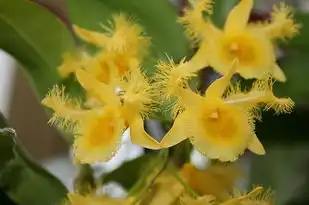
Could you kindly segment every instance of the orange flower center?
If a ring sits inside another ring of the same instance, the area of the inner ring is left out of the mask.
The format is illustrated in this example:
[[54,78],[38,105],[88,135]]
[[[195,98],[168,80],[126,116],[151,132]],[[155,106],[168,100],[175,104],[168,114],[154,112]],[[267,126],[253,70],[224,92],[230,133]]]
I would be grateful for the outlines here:
[[231,105],[227,105],[219,102],[215,103],[207,103],[204,107],[201,121],[205,132],[208,136],[212,136],[213,140],[218,140],[223,143],[225,142],[229,142],[231,139],[232,141],[235,136],[236,138],[235,133],[238,133],[239,125],[240,122],[237,121],[237,116],[234,114],[238,114]]
[[222,51],[224,55],[229,62],[231,62],[236,59],[238,59],[240,63],[244,65],[249,65],[253,63],[251,62],[254,62],[256,58],[256,50],[254,44],[254,39],[251,38],[247,35],[240,35],[236,36],[230,37],[225,38],[223,44]]

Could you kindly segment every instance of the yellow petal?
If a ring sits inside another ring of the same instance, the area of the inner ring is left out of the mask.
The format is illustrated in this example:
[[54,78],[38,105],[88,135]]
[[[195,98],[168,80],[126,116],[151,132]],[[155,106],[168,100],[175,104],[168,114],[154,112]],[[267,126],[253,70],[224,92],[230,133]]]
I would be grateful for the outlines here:
[[83,70],[80,69],[76,71],[76,75],[78,80],[83,88],[85,88],[87,91],[92,93],[98,97],[103,103],[112,105],[116,105],[120,104],[120,102],[115,93],[114,88],[98,81],[97,79],[90,74]]
[[76,123],[92,113],[92,110],[85,110],[81,108],[80,102],[70,98],[65,93],[65,88],[63,87],[61,88],[57,85],[55,85],[47,94],[43,100],[40,102],[44,105],[54,110],[54,111],[53,115],[49,121],[50,124],[55,124],[59,127],[69,132],[73,132],[76,127]]
[[200,70],[209,66],[209,63],[207,55],[208,54],[210,49],[209,50],[209,45],[208,41],[203,41],[200,45],[199,49],[197,51],[191,59],[187,64],[189,64],[188,67],[190,67],[190,71],[192,72],[196,72]]
[[223,36],[223,32],[219,29],[211,22],[209,20],[206,25],[204,31],[205,34],[202,41],[201,42],[198,50],[197,51],[188,63],[189,65],[190,63],[190,71],[192,72],[196,72],[208,66],[209,66],[209,55],[212,51],[212,46],[218,46],[213,43],[216,42]]
[[241,30],[246,27],[252,7],[253,7],[253,0],[241,0],[239,4],[237,5],[231,10],[225,23],[225,28],[223,29],[227,32],[233,32]]
[[287,80],[285,75],[284,73],[279,66],[280,65],[275,64],[274,68],[273,73],[274,78],[279,81],[284,82]]
[[143,119],[139,116],[137,116],[130,124],[129,122],[130,130],[130,136],[133,143],[149,149],[161,149],[159,142],[158,142],[153,138],[149,135],[148,135],[144,129],[144,124]]
[[228,86],[232,77],[236,71],[236,66],[237,62],[238,61],[234,60],[231,67],[224,76],[214,81],[207,89],[205,93],[206,97],[215,98],[221,98],[221,97]]
[[73,28],[75,32],[76,32],[79,37],[88,42],[99,46],[103,47],[109,39],[105,34],[93,31],[88,30],[77,26],[78,25],[73,25]]
[[187,124],[186,122],[189,116],[189,112],[185,111],[183,113],[179,114],[177,118],[176,118],[172,127],[168,132],[163,138],[160,143],[162,147],[167,148],[175,145],[181,142],[187,138],[188,137],[187,134],[185,126]]
[[259,155],[265,155],[265,153],[266,153],[264,148],[262,144],[259,139],[258,139],[256,135],[255,135],[251,138],[253,139],[249,142],[248,149],[252,152]]
[[190,89],[180,89],[179,94],[179,103],[183,106],[187,108],[194,107],[202,103],[203,101],[203,97],[198,94],[194,92]]

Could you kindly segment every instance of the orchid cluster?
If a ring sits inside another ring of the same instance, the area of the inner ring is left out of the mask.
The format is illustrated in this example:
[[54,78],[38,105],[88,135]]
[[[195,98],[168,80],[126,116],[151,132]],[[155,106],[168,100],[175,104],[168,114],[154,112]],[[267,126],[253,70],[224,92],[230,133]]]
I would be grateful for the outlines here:
[[[184,59],[177,63],[170,57],[165,61],[158,61],[156,73],[150,77],[146,76],[142,65],[152,40],[132,18],[122,13],[113,16],[112,21],[103,27],[106,32],[102,33],[74,26],[75,31],[81,39],[100,48],[96,54],[81,53],[65,54],[63,63],[58,69],[60,75],[65,78],[71,73],[75,74],[79,83],[85,90],[87,98],[85,102],[73,99],[65,94],[65,87],[55,86],[41,102],[55,112],[49,122],[55,124],[74,135],[74,155],[77,162],[83,164],[91,164],[107,161],[114,157],[121,144],[122,133],[129,127],[132,142],[145,148],[154,150],[167,149],[187,139],[201,153],[209,158],[225,162],[233,162],[248,149],[255,154],[264,155],[265,151],[255,132],[255,121],[261,119],[260,111],[273,109],[277,114],[290,113],[294,105],[290,98],[280,98],[274,95],[272,87],[275,80],[286,82],[285,74],[276,63],[275,42],[279,39],[291,39],[298,31],[300,26],[294,22],[292,9],[284,4],[274,6],[270,22],[247,23],[254,3],[254,0],[242,0],[230,11],[222,31],[211,22],[213,0],[191,0],[189,7],[185,9],[184,14],[179,20],[192,42],[199,49],[190,60]],[[225,168],[212,167],[204,171],[199,171],[191,164],[186,164],[179,172],[178,181],[163,171],[151,186],[157,185],[157,197],[147,202],[146,204],[220,204],[224,205],[241,204],[271,204],[272,198],[270,192],[264,191],[262,187],[256,187],[250,192],[246,194],[227,192],[225,180],[232,173]],[[170,107],[173,124],[161,141],[157,141],[144,130],[144,120],[149,118],[156,112],[163,112],[161,105],[173,98],[174,104]],[[138,202],[135,195],[123,200],[111,199],[105,196],[83,196],[70,193],[69,198],[71,205],[84,204],[145,204],[140,197]],[[189,88],[189,82],[202,68],[211,67],[222,76],[211,84],[203,94]],[[234,77],[235,73],[246,79],[254,79],[251,89],[243,89]],[[221,179],[214,177],[218,169],[226,172]],[[205,178],[205,185],[197,184]]]

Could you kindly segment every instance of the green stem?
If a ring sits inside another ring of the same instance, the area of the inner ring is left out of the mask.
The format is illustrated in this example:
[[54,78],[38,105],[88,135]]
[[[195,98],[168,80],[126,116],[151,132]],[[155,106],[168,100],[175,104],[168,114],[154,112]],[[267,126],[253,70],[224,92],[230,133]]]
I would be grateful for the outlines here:
[[156,179],[162,172],[165,168],[168,160],[169,151],[168,149],[165,149],[161,150],[157,157],[154,161],[148,168],[141,179],[136,183],[129,192],[129,196],[135,195],[135,193],[139,190],[140,190],[137,196],[131,204],[132,205],[134,205],[138,203],[142,197],[147,191],[152,184],[153,184]]
[[172,175],[174,176],[176,180],[180,183],[191,196],[195,199],[199,198],[199,195],[185,182],[184,181],[178,174],[179,173],[177,173],[173,171]]
[[74,180],[74,191],[82,195],[86,195],[92,193],[96,189],[95,180],[93,176],[93,170],[90,165],[84,164],[80,164],[79,166],[79,170],[78,174]]

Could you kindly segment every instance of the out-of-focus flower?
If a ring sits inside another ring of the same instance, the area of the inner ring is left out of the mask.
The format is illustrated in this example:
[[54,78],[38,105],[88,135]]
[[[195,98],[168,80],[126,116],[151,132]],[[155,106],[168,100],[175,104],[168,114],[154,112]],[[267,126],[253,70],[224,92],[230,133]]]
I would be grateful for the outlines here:
[[82,68],[93,74],[97,79],[104,83],[111,83],[115,77],[122,77],[129,71],[138,67],[144,57],[148,52],[148,48],[150,44],[150,38],[146,37],[142,28],[134,22],[134,19],[123,14],[119,14],[117,15],[113,15],[113,22],[109,22],[109,25],[102,25],[102,26],[106,32],[91,31],[75,25],[74,29],[78,36],[84,40],[99,47],[101,50],[93,56],[78,56],[74,58],[72,54],[66,54],[62,65],[58,69],[59,73],[62,77],[66,77],[70,73],[74,72],[78,69]]
[[208,195],[215,196],[216,200],[221,202],[229,199],[230,195],[229,193],[232,191],[236,181],[241,175],[241,171],[235,166],[228,166],[216,164],[209,167],[203,170],[199,170],[192,164],[185,164],[181,170],[180,175],[187,184],[190,187],[200,196]]

